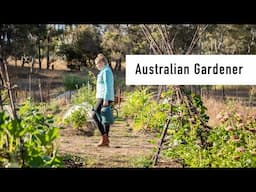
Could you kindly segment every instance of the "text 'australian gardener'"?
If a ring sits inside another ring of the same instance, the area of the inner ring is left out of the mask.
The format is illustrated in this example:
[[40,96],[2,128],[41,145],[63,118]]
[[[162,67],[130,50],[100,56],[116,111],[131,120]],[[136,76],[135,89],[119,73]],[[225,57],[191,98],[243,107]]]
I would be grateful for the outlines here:
[[214,65],[210,66],[206,66],[202,64],[198,63],[196,63],[193,65],[178,65],[175,63],[171,63],[168,65],[164,65],[166,66],[156,64],[152,65],[144,65],[142,66],[138,63],[136,67],[135,75],[151,75],[155,74],[160,75],[188,75],[192,73],[193,73],[197,75],[212,75],[210,74],[219,75],[241,75],[243,70],[243,66],[231,66],[233,65],[227,66],[223,66],[217,63]]

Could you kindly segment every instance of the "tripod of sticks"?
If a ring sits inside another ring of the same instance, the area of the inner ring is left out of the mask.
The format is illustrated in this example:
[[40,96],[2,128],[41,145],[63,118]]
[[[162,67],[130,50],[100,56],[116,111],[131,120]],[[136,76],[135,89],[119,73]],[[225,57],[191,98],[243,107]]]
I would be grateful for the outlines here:
[[[164,144],[167,143],[168,138],[167,137],[167,131],[171,123],[171,118],[170,118],[173,114],[173,106],[176,104],[184,104],[189,112],[189,116],[194,117],[192,116],[197,116],[200,120],[201,125],[207,130],[209,127],[203,119],[201,119],[200,114],[197,109],[193,104],[191,96],[187,93],[184,86],[180,85],[178,86],[172,86],[175,92],[172,96],[170,102],[170,110],[168,114],[164,128],[162,131],[159,143],[158,144],[156,153],[152,157],[153,162],[153,166],[156,166],[158,162],[160,154]],[[161,24],[155,25],[154,30],[158,31],[160,35],[160,41],[153,37],[153,33],[152,26],[147,25],[143,24],[144,25],[140,25],[141,29],[147,40],[150,44],[154,54],[162,55],[160,54],[175,55],[174,43],[177,33],[172,34],[170,29],[168,29],[168,25],[163,25]],[[194,48],[204,32],[207,28],[207,25],[197,25],[192,39],[188,48],[184,54],[191,54]],[[157,102],[159,102],[161,94],[163,90],[163,85],[159,85],[158,90],[157,98]]]

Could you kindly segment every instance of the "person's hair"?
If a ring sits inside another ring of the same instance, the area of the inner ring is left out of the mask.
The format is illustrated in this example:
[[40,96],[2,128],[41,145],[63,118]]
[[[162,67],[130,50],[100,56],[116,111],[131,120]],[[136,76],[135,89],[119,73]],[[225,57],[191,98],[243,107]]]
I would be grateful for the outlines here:
[[95,60],[95,64],[96,63],[103,61],[105,65],[108,64],[107,58],[101,53],[99,53],[96,58]]

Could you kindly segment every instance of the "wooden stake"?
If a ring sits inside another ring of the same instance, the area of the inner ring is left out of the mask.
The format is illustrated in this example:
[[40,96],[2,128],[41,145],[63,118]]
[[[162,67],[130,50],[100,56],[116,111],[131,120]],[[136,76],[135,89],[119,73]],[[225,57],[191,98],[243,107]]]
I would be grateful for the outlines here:
[[39,77],[39,91],[41,104],[43,101],[43,95],[42,94],[41,81]]
[[3,63],[3,68],[5,73],[6,81],[7,82],[5,82],[8,93],[8,94],[10,101],[11,109],[13,114],[13,118],[16,119],[18,118],[17,115],[14,103],[12,91],[11,85],[9,77],[8,68],[6,63],[4,61]]
[[162,133],[161,136],[160,140],[156,153],[153,157],[153,166],[156,166],[158,162],[159,157],[161,149],[162,149],[162,146],[164,142],[165,137],[167,133],[167,131],[169,127],[169,125],[171,121],[170,119],[167,119],[167,121],[164,128]]

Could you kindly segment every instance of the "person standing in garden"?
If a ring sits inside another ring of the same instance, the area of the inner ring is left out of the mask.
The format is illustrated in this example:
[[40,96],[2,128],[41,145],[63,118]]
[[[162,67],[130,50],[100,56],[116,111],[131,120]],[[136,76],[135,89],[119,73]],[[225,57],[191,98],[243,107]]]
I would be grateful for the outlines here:
[[96,93],[96,99],[97,99],[93,114],[92,116],[102,136],[100,141],[98,145],[96,146],[100,147],[105,146],[109,146],[110,141],[109,140],[109,135],[110,125],[108,124],[104,124],[100,121],[99,116],[100,113],[101,115],[101,111],[102,107],[105,107],[110,105],[114,100],[114,79],[112,71],[105,56],[102,53],[98,54],[95,60],[95,63],[96,67],[99,71],[98,76],[97,74]]

